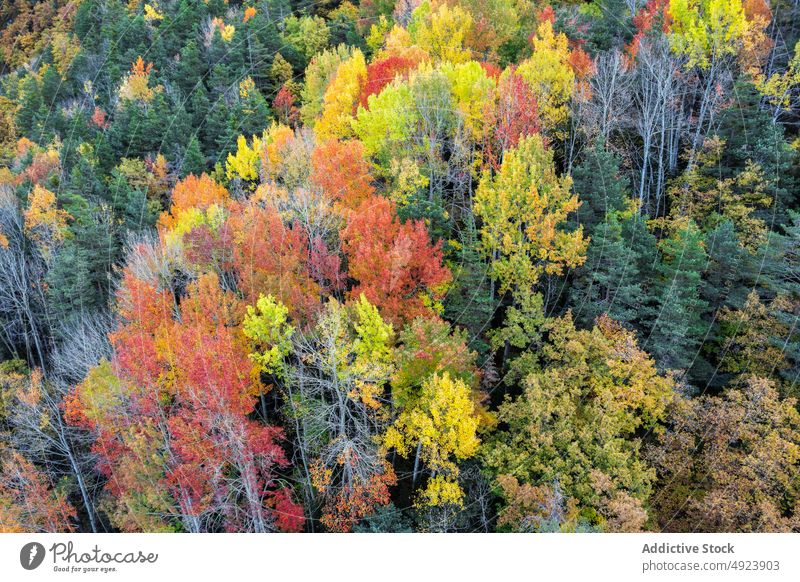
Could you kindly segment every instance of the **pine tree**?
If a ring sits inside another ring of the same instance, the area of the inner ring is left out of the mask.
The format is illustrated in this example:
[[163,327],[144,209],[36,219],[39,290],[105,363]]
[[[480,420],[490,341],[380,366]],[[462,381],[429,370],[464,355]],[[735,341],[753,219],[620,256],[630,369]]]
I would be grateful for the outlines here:
[[632,220],[631,212],[623,213],[612,211],[606,215],[605,220],[596,227],[588,249],[586,263],[576,271],[574,284],[570,292],[570,304],[578,321],[589,327],[599,315],[606,314],[616,321],[630,325],[636,320],[642,307],[643,294],[642,279],[639,270],[640,257],[623,234],[623,223]]
[[656,305],[648,312],[650,332],[643,346],[655,356],[661,368],[688,370],[694,363],[700,344],[708,330],[702,318],[708,306],[700,294],[702,273],[706,264],[707,256],[704,246],[704,238],[698,227],[690,220],[674,227],[674,231],[659,243],[661,259],[657,269],[658,277],[653,288],[657,298]]
[[199,175],[203,173],[206,169],[206,160],[201,150],[199,141],[196,136],[192,136],[188,146],[184,154],[181,166],[181,176],[184,177],[190,174]]
[[576,213],[576,222],[583,225],[584,229],[589,235],[593,235],[595,227],[602,223],[608,213],[624,210],[629,197],[626,179],[620,170],[620,160],[618,156],[606,149],[599,140],[588,150],[584,159],[572,170],[573,184],[573,190],[578,196],[582,203]]

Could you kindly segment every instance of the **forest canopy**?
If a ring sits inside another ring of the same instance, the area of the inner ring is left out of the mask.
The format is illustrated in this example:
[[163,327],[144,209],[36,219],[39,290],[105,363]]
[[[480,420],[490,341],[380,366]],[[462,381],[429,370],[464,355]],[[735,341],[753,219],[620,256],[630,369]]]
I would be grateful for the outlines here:
[[786,0],[319,0],[8,0],[0,12],[0,532],[800,532],[800,4]]

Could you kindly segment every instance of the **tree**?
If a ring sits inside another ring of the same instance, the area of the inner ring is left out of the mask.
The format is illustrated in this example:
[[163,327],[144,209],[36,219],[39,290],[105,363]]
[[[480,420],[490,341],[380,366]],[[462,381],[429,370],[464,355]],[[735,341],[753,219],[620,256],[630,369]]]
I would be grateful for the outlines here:
[[568,104],[573,92],[575,80],[575,74],[569,62],[568,38],[562,33],[555,34],[552,22],[545,18],[538,26],[536,33],[532,40],[533,50],[532,56],[519,64],[516,71],[529,85],[537,100],[544,131],[548,134],[558,138],[564,135],[564,126],[569,114]]
[[[501,511],[498,517],[498,529],[502,531],[507,529],[520,532],[568,532],[585,533],[599,530],[596,526],[592,526],[581,516],[576,498],[565,498],[557,479],[552,485],[535,486],[528,484],[520,484],[515,477],[508,475],[501,475],[496,479],[507,505]],[[637,531],[646,517],[644,510],[636,511],[639,523],[622,531]],[[616,528],[611,531],[618,531],[622,528]]]
[[480,375],[475,363],[476,353],[468,348],[466,330],[454,327],[444,320],[434,317],[427,318],[419,317],[408,324],[398,336],[399,344],[396,354],[396,370],[392,379],[392,397],[394,405],[400,409],[415,401],[424,382],[434,375],[447,373],[454,380],[462,380],[473,392],[477,391]]
[[180,175],[185,178],[189,175],[197,175],[203,173],[206,169],[207,164],[201,148],[200,142],[195,135],[190,140],[185,152],[180,166],[181,170]]
[[358,533],[412,533],[413,531],[411,524],[402,511],[396,508],[394,504],[390,504],[380,507],[376,512],[371,515],[366,517],[361,523],[353,528],[353,532]]
[[67,501],[64,493],[53,488],[46,475],[18,453],[11,451],[5,451],[0,476],[0,533],[62,533],[74,531],[75,510]]
[[741,0],[726,1],[714,0],[669,0],[669,13],[672,20],[670,26],[670,40],[674,50],[687,56],[687,66],[691,67],[698,66],[704,69],[711,67],[716,59],[736,55],[747,28],[747,21]]
[[369,97],[380,93],[384,87],[393,81],[398,77],[406,77],[415,68],[420,64],[419,60],[410,56],[396,55],[388,55],[388,56],[374,60],[367,66],[366,79],[362,93],[359,101],[362,106],[367,107]]
[[0,246],[0,318],[4,343],[12,353],[22,353],[28,362],[36,362],[43,368],[49,341],[46,322],[44,277],[47,270],[45,259],[26,235],[24,219],[15,196],[5,187],[0,187],[0,232],[3,236]]
[[719,396],[705,395],[699,398],[680,398],[670,407],[668,428],[647,454],[657,470],[661,491],[654,498],[655,517],[662,531],[686,531],[690,529],[711,532],[735,531],[754,532],[795,531],[799,525],[797,466],[800,453],[800,419],[793,399],[781,400],[772,381],[749,375]]
[[67,400],[67,417],[72,423],[90,429],[96,436],[94,450],[101,457],[100,468],[109,479],[110,517],[116,526],[127,531],[149,531],[183,529],[190,531],[241,530],[249,531],[296,530],[303,528],[302,508],[295,504],[276,471],[289,464],[280,445],[282,430],[250,419],[261,387],[254,379],[245,344],[236,332],[236,298],[221,289],[215,275],[204,275],[191,285],[173,320],[173,298],[150,281],[137,279],[129,268],[119,294],[121,325],[112,335],[114,358],[95,367]]
[[765,241],[767,232],[765,221],[758,216],[759,211],[772,206],[773,200],[767,191],[770,185],[763,169],[748,159],[744,168],[729,178],[720,179],[720,162],[725,143],[717,138],[708,138],[696,154],[695,164],[676,180],[668,191],[671,205],[670,214],[677,219],[688,216],[707,231],[713,229],[723,221],[729,220],[733,223],[742,247],[753,253]]
[[423,383],[419,396],[402,411],[393,425],[389,427],[383,439],[383,445],[388,449],[395,448],[401,456],[407,457],[412,450],[416,450],[414,472],[412,481],[416,481],[420,461],[431,471],[425,490],[419,493],[418,503],[424,506],[462,505],[463,492],[458,482],[459,469],[453,458],[458,461],[469,458],[477,452],[479,441],[476,434],[478,420],[474,413],[474,405],[469,388],[460,378],[453,379],[446,370],[441,374],[435,374]]
[[507,475],[515,477],[520,483],[535,486],[550,485],[556,480],[566,498],[576,498],[579,515],[589,523],[602,526],[617,518],[616,507],[633,503],[641,513],[652,489],[654,472],[640,455],[641,441],[636,431],[654,429],[665,414],[666,407],[672,396],[672,380],[658,373],[652,359],[637,346],[634,334],[602,315],[591,330],[575,330],[570,314],[547,322],[549,341],[542,350],[540,368],[525,378],[521,395],[515,399],[508,398],[499,408],[498,421],[509,428],[492,435],[482,449],[486,465],[495,476]]
[[[330,531],[349,531],[364,518],[390,502],[388,487],[395,483],[395,475],[376,443],[388,420],[383,391],[393,371],[393,328],[363,296],[349,308],[332,299],[323,309],[310,329],[296,329],[285,320],[286,308],[269,299],[259,300],[259,313],[250,311],[244,332],[257,343],[253,358],[268,368],[261,368],[286,380],[280,385],[285,399],[284,411],[290,423],[299,458],[298,463],[310,510],[321,502],[321,522]],[[291,350],[285,343],[291,339]]]
[[[629,325],[637,321],[647,302],[640,265],[642,259],[631,237],[652,237],[633,211],[621,212],[611,210],[606,215],[604,221],[595,227],[592,240],[588,250],[585,264],[576,270],[574,283],[570,291],[570,304],[578,320],[588,326],[599,316],[605,314],[616,321]],[[655,239],[652,243],[655,252]]]
[[330,37],[330,30],[324,20],[317,16],[305,16],[297,17],[291,14],[285,21],[285,28],[284,37],[288,42],[296,47],[307,59],[311,58],[322,50],[328,45]]
[[340,64],[350,58],[351,49],[345,45],[339,45],[335,48],[328,49],[315,55],[311,60],[306,70],[301,99],[303,104],[301,108],[301,119],[308,126],[313,126],[323,109],[324,95]]
[[569,176],[558,177],[555,172],[552,151],[546,149],[542,136],[534,135],[522,139],[516,149],[507,151],[497,176],[485,174],[478,187],[474,201],[474,212],[481,220],[481,248],[485,256],[491,259],[492,276],[499,284],[499,293],[509,292],[519,298],[532,292],[543,274],[561,274],[565,267],[575,267],[583,264],[588,240],[584,238],[582,226],[571,232],[564,231],[563,225],[570,213],[575,212],[580,205],[578,197],[570,192],[572,182]]
[[453,265],[453,281],[444,300],[444,315],[447,320],[468,329],[469,345],[483,354],[489,347],[485,340],[485,334],[490,329],[497,305],[493,292],[493,286],[489,271],[489,267],[483,259],[478,243],[478,236],[474,225],[470,225],[462,235],[458,248],[454,254]]
[[214,205],[224,207],[229,202],[230,198],[228,191],[225,187],[217,183],[205,173],[198,177],[192,174],[176,183],[171,194],[171,205],[168,211],[163,213],[159,219],[159,224],[162,228],[172,230],[184,219],[185,213],[190,213],[196,210],[205,210]]
[[790,340],[790,330],[770,311],[775,310],[792,311],[785,296],[778,296],[769,307],[761,302],[758,292],[751,291],[741,309],[735,310],[725,306],[719,312],[721,343],[720,349],[721,357],[720,365],[721,371],[733,374],[748,374],[764,378],[768,378],[790,367],[783,346]]
[[325,194],[346,209],[354,210],[375,193],[369,164],[365,158],[363,144],[357,140],[340,141],[333,139],[316,146],[312,155],[312,168],[311,181],[323,190]]
[[159,86],[153,88],[149,87],[150,75],[153,69],[153,62],[145,63],[140,55],[133,63],[129,73],[124,80],[119,92],[121,98],[125,100],[149,103],[154,97],[156,93],[163,89]]
[[396,148],[408,144],[418,120],[418,116],[409,84],[395,81],[386,86],[379,94],[367,97],[368,107],[358,107],[354,129],[356,136],[363,142],[367,153],[378,158],[382,165],[388,166],[391,158],[397,154]]
[[[7,380],[13,386],[8,395],[12,397],[8,412],[8,420],[15,448],[25,455],[11,461],[15,471],[31,473],[32,487],[42,486],[49,479],[56,481],[61,479],[74,485],[81,502],[84,514],[88,520],[91,531],[97,532],[100,526],[94,505],[96,499],[93,490],[96,485],[92,477],[92,465],[97,461],[89,450],[90,439],[85,432],[68,424],[64,418],[63,401],[69,390],[70,372],[85,373],[81,359],[90,360],[90,366],[96,363],[93,359],[97,347],[88,345],[93,340],[82,334],[78,325],[74,325],[72,361],[66,362],[64,348],[54,350],[51,356],[53,372],[50,379],[45,379],[39,368],[24,374],[12,372],[2,379],[4,384]],[[38,471],[28,460],[35,460],[46,465],[48,471],[39,478],[33,475]],[[72,491],[62,486],[56,496],[64,499]],[[94,320],[102,330],[102,321]],[[70,513],[75,512],[70,505]]]
[[320,292],[318,284],[311,278],[308,264],[310,259],[308,237],[298,223],[287,226],[274,206],[262,207],[252,201],[233,208],[227,223],[232,233],[233,265],[239,279],[239,288],[248,302],[254,302],[261,293],[273,294],[288,306],[293,314],[309,315],[318,309]]
[[[706,123],[713,113],[714,91],[722,73],[736,54],[743,55],[750,53],[744,49],[746,39],[751,47],[759,43],[752,36],[769,23],[758,19],[748,22],[742,0],[725,1],[721,0],[669,0],[669,14],[671,18],[669,41],[674,51],[685,57],[685,68],[698,70],[702,78],[701,86],[702,90],[697,113],[696,126],[691,148],[695,152],[700,145]],[[689,167],[693,166],[691,158]]]
[[29,204],[24,213],[24,226],[27,236],[39,246],[43,255],[48,259],[52,256],[55,246],[64,240],[69,214],[56,206],[56,197],[54,193],[36,184],[29,195]]
[[[661,262],[658,268],[654,291],[657,304],[645,311],[651,331],[644,345],[653,354],[662,367],[687,370],[695,363],[700,343],[707,329],[702,317],[708,306],[700,294],[702,274],[706,260],[703,234],[690,218],[678,223],[667,238],[662,239],[659,243]],[[678,343],[674,338],[682,338]]]
[[444,3],[439,4],[436,8],[432,7],[429,1],[425,0],[415,10],[408,28],[414,41],[437,61],[447,61],[453,63],[465,62],[470,59],[471,54],[465,43],[469,36],[473,25],[473,16],[458,5],[451,7]]
[[318,138],[322,141],[332,138],[346,138],[352,136],[352,128],[351,123],[359,102],[367,77],[367,70],[364,55],[360,50],[355,49],[349,59],[339,65],[333,78],[324,95],[322,112],[321,116],[315,125],[315,132]]
[[494,170],[498,171],[501,165],[506,151],[516,148],[522,138],[539,132],[538,102],[534,93],[524,79],[513,71],[508,70],[501,75],[496,90],[496,98],[485,105],[485,124],[489,131],[486,137],[488,160]]
[[575,166],[571,174],[573,181],[573,189],[582,202],[575,215],[576,222],[582,225],[588,235],[593,235],[596,227],[604,222],[605,218],[611,213],[625,211],[630,197],[627,178],[620,170],[621,158],[608,149],[602,141],[598,140],[586,151],[584,159]]
[[348,274],[356,283],[349,292],[352,300],[363,295],[380,310],[383,316],[394,323],[409,321],[419,315],[429,315],[440,309],[439,304],[451,279],[450,271],[443,265],[440,244],[430,244],[424,223],[420,221],[401,222],[396,213],[394,204],[385,198],[373,196],[362,203],[351,216],[341,235],[343,249],[348,260]]

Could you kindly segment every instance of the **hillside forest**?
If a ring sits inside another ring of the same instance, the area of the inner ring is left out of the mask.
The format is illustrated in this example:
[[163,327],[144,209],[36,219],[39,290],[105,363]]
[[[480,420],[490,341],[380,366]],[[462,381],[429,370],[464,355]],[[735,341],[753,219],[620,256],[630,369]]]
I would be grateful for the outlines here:
[[1,0],[0,26],[0,532],[800,532],[800,2],[794,0],[197,0]]

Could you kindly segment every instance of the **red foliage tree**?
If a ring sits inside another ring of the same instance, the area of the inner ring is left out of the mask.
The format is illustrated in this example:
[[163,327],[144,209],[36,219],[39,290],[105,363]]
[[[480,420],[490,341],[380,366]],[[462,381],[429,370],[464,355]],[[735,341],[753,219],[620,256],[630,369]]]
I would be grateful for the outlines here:
[[502,73],[502,69],[497,65],[491,62],[482,61],[480,64],[481,68],[486,72],[487,76],[497,80],[499,79]]
[[320,304],[320,287],[310,275],[309,262],[311,258],[308,237],[304,229],[299,224],[285,225],[277,209],[272,206],[263,207],[253,202],[233,206],[227,223],[233,235],[233,264],[239,280],[239,286],[247,303],[254,304],[260,294],[273,295],[288,307],[294,316],[306,318],[317,310]]
[[501,166],[503,153],[509,149],[516,147],[522,137],[538,133],[540,129],[539,123],[537,99],[527,83],[518,75],[512,72],[500,78],[497,90],[497,100],[486,105],[485,115],[487,120],[486,125],[490,130],[487,134],[486,154],[488,163],[496,170]]
[[668,33],[670,28],[669,0],[649,0],[637,13],[632,20],[636,31],[632,40],[626,47],[626,51],[630,59],[635,58],[638,52],[641,41],[653,28],[660,20],[662,33]]
[[380,507],[387,505],[391,499],[389,487],[396,485],[396,476],[391,466],[387,464],[385,472],[371,475],[366,483],[357,483],[351,486],[344,487],[327,496],[321,519],[324,526],[331,532],[350,532],[352,528]]
[[324,241],[321,237],[317,237],[312,241],[309,266],[311,275],[316,282],[325,290],[331,292],[340,291],[345,287],[346,281],[346,274],[342,270],[342,264],[341,256],[336,252],[331,252]]
[[73,521],[76,517],[75,509],[66,501],[66,496],[54,490],[48,477],[20,454],[16,452],[10,452],[0,465],[0,533],[62,533],[74,531]]
[[296,98],[288,85],[284,84],[278,92],[274,100],[273,106],[278,115],[278,118],[281,123],[292,126],[296,125],[299,114],[299,109],[295,106]]
[[376,60],[368,65],[367,70],[367,78],[360,97],[360,102],[362,106],[367,107],[369,96],[378,94],[383,88],[394,80],[398,75],[403,76],[407,75],[409,71],[417,67],[419,60],[407,56],[391,55],[384,58]]
[[235,295],[221,289],[216,275],[204,275],[191,285],[177,308],[170,293],[158,289],[155,283],[137,278],[131,270],[125,270],[119,300],[121,324],[111,336],[115,359],[94,369],[73,392],[66,405],[67,420],[93,430],[97,437],[94,448],[100,459],[100,469],[108,479],[107,491],[113,499],[111,516],[116,526],[129,531],[148,531],[179,528],[194,531],[268,531],[278,529],[297,531],[303,527],[302,510],[280,483],[276,470],[289,464],[281,445],[282,429],[251,420],[258,394],[263,390],[252,367],[245,339],[239,331],[241,307]]
[[100,129],[104,130],[109,127],[109,122],[106,114],[104,110],[96,106],[93,113],[91,120],[94,125]]
[[362,203],[350,217],[348,224],[341,234],[343,248],[348,259],[349,276],[358,282],[350,291],[350,297],[357,298],[363,293],[368,301],[379,308],[382,316],[394,323],[412,320],[417,315],[431,315],[435,302],[442,298],[446,286],[451,279],[451,273],[442,263],[442,255],[439,243],[431,245],[426,227],[422,221],[401,222],[396,213],[395,205],[387,199],[375,196]]

